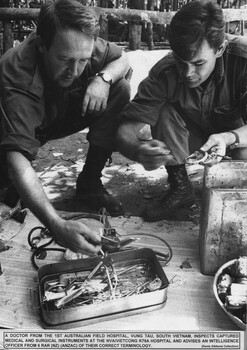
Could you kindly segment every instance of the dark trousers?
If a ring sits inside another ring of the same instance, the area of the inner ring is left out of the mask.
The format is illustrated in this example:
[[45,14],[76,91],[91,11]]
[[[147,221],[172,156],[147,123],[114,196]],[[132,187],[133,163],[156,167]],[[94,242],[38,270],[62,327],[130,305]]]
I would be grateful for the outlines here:
[[[158,120],[155,126],[151,128],[153,138],[164,142],[170,150],[178,164],[182,164],[185,158],[200,148],[207,140],[210,135],[214,133],[218,133],[228,131],[240,127],[244,125],[242,119],[235,120],[232,122],[228,119],[226,123],[222,121],[212,122],[207,124],[207,127],[200,126],[192,121],[181,117],[181,116],[172,105],[170,105],[165,107],[160,113]],[[231,155],[234,159],[243,160],[247,160],[247,148],[240,148],[233,151]]]
[[87,137],[89,142],[96,145],[109,150],[115,150],[115,139],[116,133],[119,123],[119,115],[130,99],[130,86],[126,79],[122,79],[111,86],[106,109],[102,114],[98,114],[88,113],[84,116],[82,116],[82,109],[83,91],[80,91],[75,94],[69,94],[66,96],[64,101],[62,115],[59,120],[55,120],[45,131],[46,133],[45,137],[46,141],[65,137],[89,127],[89,132]]
[[[89,128],[87,139],[92,144],[100,147],[108,151],[113,151],[116,149],[115,144],[115,140],[116,132],[120,122],[119,116],[122,110],[128,102],[130,98],[130,84],[126,79],[122,79],[111,86],[106,110],[101,114],[88,114],[82,116],[82,95],[80,94],[67,96],[64,102],[64,107],[62,113],[62,117],[56,120],[45,129],[42,138],[41,143],[44,144],[48,141],[65,137],[80,131],[84,129]],[[0,156],[0,189],[6,187],[10,184],[8,174],[5,153]]]

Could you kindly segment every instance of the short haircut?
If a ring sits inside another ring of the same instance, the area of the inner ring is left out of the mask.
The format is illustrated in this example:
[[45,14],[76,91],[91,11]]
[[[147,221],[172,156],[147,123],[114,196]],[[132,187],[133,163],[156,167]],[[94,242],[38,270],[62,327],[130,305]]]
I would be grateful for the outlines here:
[[42,5],[40,11],[38,19],[37,29],[37,33],[41,38],[42,42],[47,50],[51,47],[54,37],[59,30],[68,29],[72,29],[80,31],[88,35],[93,36],[98,35],[98,22],[91,8],[84,6],[77,0],[49,0]]
[[196,55],[204,40],[207,40],[210,47],[217,51],[223,43],[225,36],[225,23],[222,10],[219,6],[211,1],[203,0],[201,1],[193,1],[183,6],[173,17],[169,29],[169,41],[171,48],[177,56],[186,61],[191,60]]

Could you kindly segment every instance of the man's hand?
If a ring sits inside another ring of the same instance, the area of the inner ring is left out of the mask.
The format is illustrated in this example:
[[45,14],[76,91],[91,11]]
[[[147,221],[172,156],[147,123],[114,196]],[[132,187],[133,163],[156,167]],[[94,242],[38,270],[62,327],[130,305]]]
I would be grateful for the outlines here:
[[84,253],[88,255],[94,255],[98,253],[100,249],[100,245],[101,241],[100,232],[94,232],[81,222],[65,220],[60,217],[48,199],[38,178],[36,173],[27,159],[20,152],[8,152],[7,155],[8,168],[11,180],[15,185],[23,201],[26,205],[47,229],[53,234],[56,241],[63,246],[64,246],[75,252]]
[[102,80],[103,79],[99,77],[95,77],[90,83],[85,94],[82,107],[82,116],[83,116],[87,113],[99,113],[99,114],[104,112],[107,106],[108,97],[109,95],[110,85]]
[[58,223],[55,224],[52,230],[52,235],[53,233],[55,239],[58,244],[78,253],[83,253],[87,255],[97,255],[101,247],[100,242],[101,244],[101,239],[100,232],[93,231],[87,226],[80,221],[66,220],[61,219]]
[[227,146],[226,144],[226,140],[223,133],[222,134],[218,133],[220,134],[214,134],[209,137],[207,141],[201,148],[201,150],[206,152],[213,153],[211,152],[216,153],[216,159],[215,157],[216,162],[220,162],[222,159],[226,154],[226,150]]
[[140,145],[137,150],[137,161],[142,164],[145,169],[149,171],[154,170],[158,168],[163,165],[170,164],[176,164],[176,162],[170,151],[163,142],[156,140],[151,140]]

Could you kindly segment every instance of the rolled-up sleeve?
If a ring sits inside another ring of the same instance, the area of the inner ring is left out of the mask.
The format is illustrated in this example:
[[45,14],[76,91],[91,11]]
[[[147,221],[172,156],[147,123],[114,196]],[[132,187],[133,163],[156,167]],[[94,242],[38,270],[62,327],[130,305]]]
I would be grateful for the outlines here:
[[40,146],[40,142],[35,137],[35,129],[40,126],[40,122],[42,118],[43,107],[38,98],[31,94],[16,88],[6,88],[2,97],[1,98],[1,137],[0,150],[1,152],[12,151],[18,151],[24,154],[30,161],[34,159]]
[[94,74],[98,72],[104,68],[107,64],[121,57],[122,53],[122,49],[114,43],[106,41],[100,38],[96,38],[94,48],[91,60],[91,64],[92,74]]
[[151,70],[148,77],[143,80],[140,84],[136,95],[132,101],[127,105],[121,114],[121,120],[129,119],[148,124],[152,126],[156,124],[161,108],[166,104],[167,98],[167,85],[166,78],[163,73],[157,74],[155,71]]

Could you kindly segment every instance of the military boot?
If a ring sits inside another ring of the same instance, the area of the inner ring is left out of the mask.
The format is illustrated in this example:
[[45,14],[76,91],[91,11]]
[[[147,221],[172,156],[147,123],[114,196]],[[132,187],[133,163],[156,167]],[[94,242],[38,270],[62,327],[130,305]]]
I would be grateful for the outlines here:
[[122,204],[115,198],[107,192],[103,185],[101,181],[102,171],[104,167],[106,162],[111,156],[111,152],[103,149],[101,147],[90,144],[85,164],[82,171],[79,175],[77,180],[76,193],[77,198],[84,204],[89,207],[93,210],[97,211],[101,208],[104,207],[111,216],[115,216],[122,215],[123,211]]
[[195,196],[193,187],[188,177],[186,169],[184,164],[179,165],[167,166],[166,167],[168,174],[168,181],[170,184],[170,188],[164,196],[150,208],[148,208],[144,211],[143,216],[144,220],[150,222],[158,221],[163,219],[168,220],[174,219],[174,214],[175,210],[181,207],[189,207],[195,204]]

